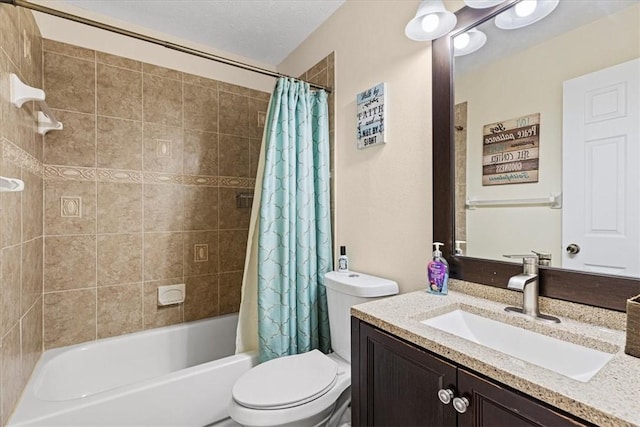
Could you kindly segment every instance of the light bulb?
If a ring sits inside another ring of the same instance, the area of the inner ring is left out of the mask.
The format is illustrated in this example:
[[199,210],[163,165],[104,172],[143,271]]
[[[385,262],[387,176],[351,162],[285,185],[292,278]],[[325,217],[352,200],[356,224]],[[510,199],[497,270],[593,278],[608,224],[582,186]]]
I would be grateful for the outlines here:
[[537,0],[524,0],[515,5],[515,11],[516,15],[522,18],[526,17],[532,14],[535,10],[537,6]]
[[470,37],[468,33],[464,33],[459,35],[454,38],[454,48],[460,50],[465,48],[469,45],[470,39]]
[[430,14],[423,17],[421,24],[423,30],[428,33],[435,31],[438,27],[439,25],[440,19],[437,14]]

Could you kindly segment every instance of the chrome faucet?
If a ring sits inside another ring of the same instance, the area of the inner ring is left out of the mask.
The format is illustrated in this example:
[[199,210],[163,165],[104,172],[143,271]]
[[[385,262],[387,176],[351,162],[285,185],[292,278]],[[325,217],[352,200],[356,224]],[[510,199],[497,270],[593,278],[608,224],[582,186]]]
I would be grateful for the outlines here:
[[551,316],[540,314],[538,306],[539,287],[538,278],[538,257],[534,255],[523,255],[523,273],[511,277],[508,282],[507,288],[518,291],[523,293],[523,301],[522,308],[514,307],[506,307],[504,311],[517,313],[539,320],[555,323],[559,323],[561,319]]

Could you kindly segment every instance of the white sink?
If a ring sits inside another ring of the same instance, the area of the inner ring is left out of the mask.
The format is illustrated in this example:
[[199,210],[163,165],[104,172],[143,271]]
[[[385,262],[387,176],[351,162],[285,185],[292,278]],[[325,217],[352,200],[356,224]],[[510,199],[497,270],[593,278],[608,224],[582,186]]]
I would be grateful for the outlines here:
[[550,370],[582,382],[587,382],[614,356],[612,354],[575,344],[476,315],[463,310],[459,309],[420,322],[424,324],[441,330]]

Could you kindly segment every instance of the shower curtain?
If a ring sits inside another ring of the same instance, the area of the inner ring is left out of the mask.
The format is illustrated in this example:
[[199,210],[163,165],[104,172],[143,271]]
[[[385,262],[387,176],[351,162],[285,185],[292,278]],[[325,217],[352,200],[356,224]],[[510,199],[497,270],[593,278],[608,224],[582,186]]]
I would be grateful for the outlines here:
[[307,83],[281,77],[277,83],[270,103],[259,165],[245,267],[236,352],[258,348],[260,362],[283,356],[319,349],[325,353],[331,351],[324,274],[332,269],[332,254],[330,208],[328,116],[327,95],[324,91],[312,92]]

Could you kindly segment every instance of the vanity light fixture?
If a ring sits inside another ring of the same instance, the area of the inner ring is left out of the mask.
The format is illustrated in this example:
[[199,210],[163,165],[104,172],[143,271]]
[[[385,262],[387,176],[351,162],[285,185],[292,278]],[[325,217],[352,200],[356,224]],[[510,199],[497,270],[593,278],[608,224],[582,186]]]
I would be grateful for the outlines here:
[[456,15],[445,9],[442,0],[423,0],[418,8],[415,17],[405,26],[405,33],[408,38],[418,41],[429,41],[440,37],[450,32],[455,26],[457,22]]
[[463,56],[474,52],[480,49],[487,41],[487,36],[481,31],[474,28],[455,37],[453,41],[454,47],[454,56]]
[[468,7],[476,9],[480,9],[492,7],[504,2],[504,0],[464,0],[464,2]]
[[559,0],[523,0],[513,7],[498,15],[495,20],[495,24],[498,28],[507,30],[521,28],[532,24],[548,16],[559,5]]

